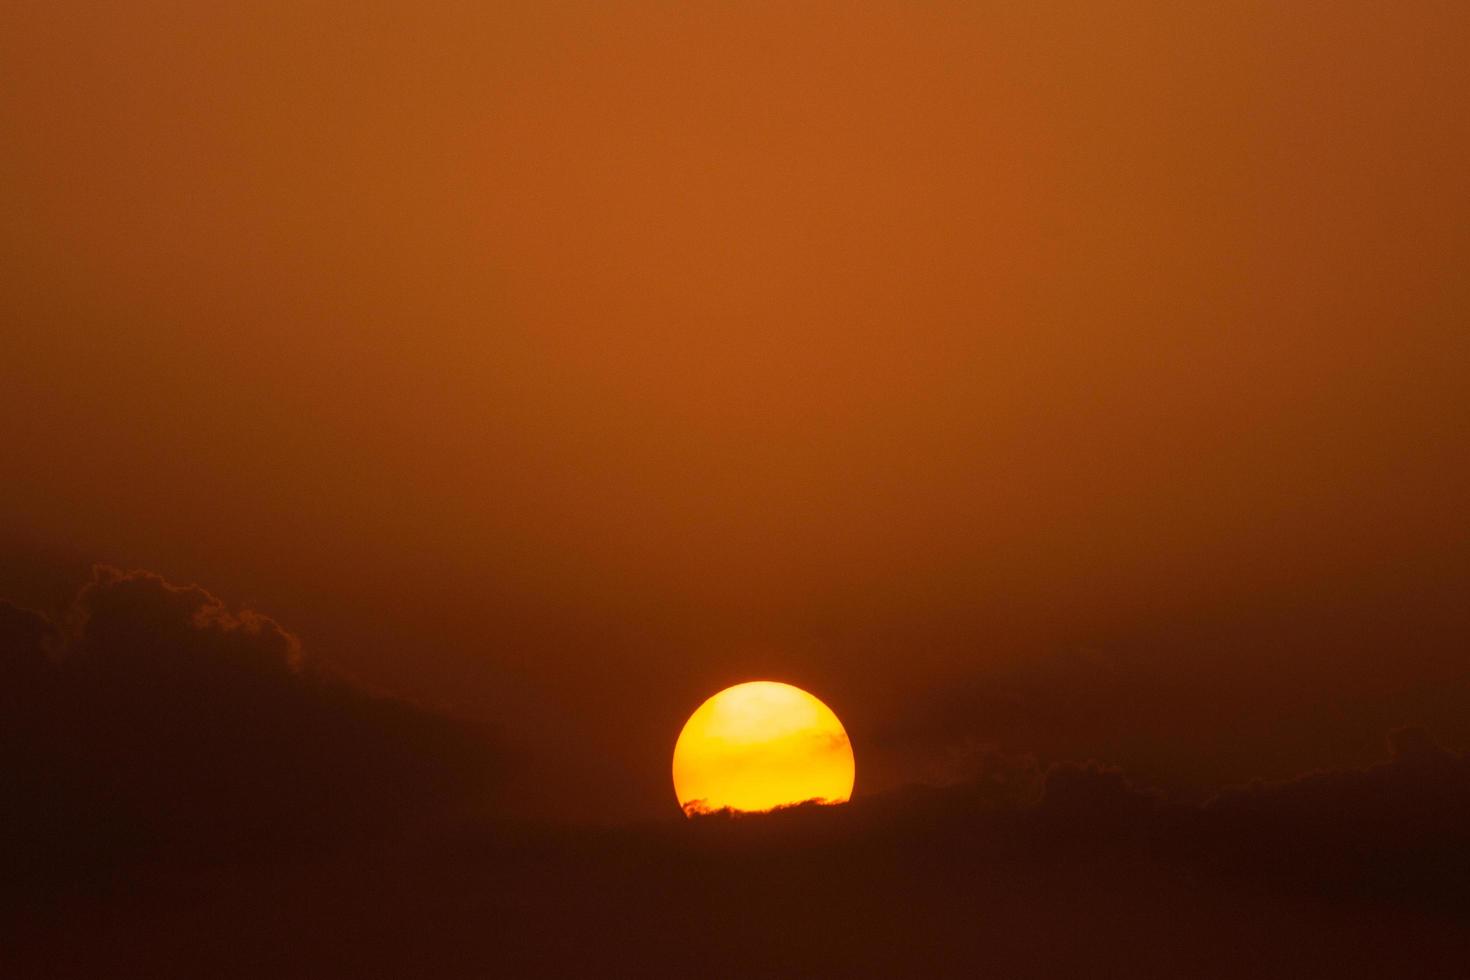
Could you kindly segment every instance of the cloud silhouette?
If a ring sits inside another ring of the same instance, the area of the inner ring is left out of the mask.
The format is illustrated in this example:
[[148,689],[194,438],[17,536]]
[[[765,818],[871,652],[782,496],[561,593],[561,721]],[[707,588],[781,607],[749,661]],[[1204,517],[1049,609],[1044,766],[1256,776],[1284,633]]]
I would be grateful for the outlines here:
[[59,632],[54,623],[42,614],[0,599],[0,676],[7,681],[3,689],[13,697],[24,680],[46,669],[48,654],[59,643]]
[[488,733],[390,698],[375,697],[304,662],[299,640],[270,618],[249,610],[234,610],[199,586],[174,586],[156,574],[98,566],[58,621],[8,604],[0,607],[0,670],[6,683],[0,715],[4,736],[4,819],[15,852],[37,864],[43,854],[148,850],[209,853],[306,846],[459,813],[488,805],[503,763]]
[[[1470,912],[1470,760],[1415,728],[1393,732],[1385,762],[1224,789],[1203,803],[1175,801],[1098,761],[1041,763],[981,741],[961,745],[919,784],[833,806],[803,804],[771,812],[617,827],[512,824],[496,818],[491,804],[502,759],[483,733],[399,701],[373,697],[314,668],[291,633],[269,618],[152,574],[101,567],[56,618],[0,603],[0,794],[0,964],[8,975],[217,975],[222,961],[238,975],[686,975],[690,972],[866,976],[1146,976],[1443,975],[1462,960]],[[76,941],[87,903],[74,895],[105,895],[106,940]]]

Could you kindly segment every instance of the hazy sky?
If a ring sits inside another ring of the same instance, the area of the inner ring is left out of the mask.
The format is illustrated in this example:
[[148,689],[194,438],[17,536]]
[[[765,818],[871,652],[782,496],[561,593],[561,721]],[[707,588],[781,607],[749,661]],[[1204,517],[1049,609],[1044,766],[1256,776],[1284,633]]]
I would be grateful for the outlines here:
[[22,593],[48,563],[139,565],[273,615],[324,661],[375,685],[499,725],[548,762],[535,794],[631,814],[673,805],[667,762],[680,722],[709,693],[740,680],[774,676],[812,689],[843,718],[858,754],[858,792],[902,781],[967,738],[1004,738],[1016,749],[1117,758],[1167,783],[1350,761],[1392,724],[1413,720],[1464,742],[1470,575],[1470,113],[1470,6],[1433,2],[1084,3],[51,3],[9,3],[0,16],[0,524],[8,592]]

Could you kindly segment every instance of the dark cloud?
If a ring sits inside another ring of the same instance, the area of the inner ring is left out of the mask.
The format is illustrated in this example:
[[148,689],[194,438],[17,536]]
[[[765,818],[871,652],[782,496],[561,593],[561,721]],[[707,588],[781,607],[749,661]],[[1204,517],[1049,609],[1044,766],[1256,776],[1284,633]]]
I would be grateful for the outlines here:
[[4,670],[5,884],[0,891],[9,924],[0,961],[8,976],[782,975],[903,976],[1433,976],[1462,964],[1470,917],[1470,760],[1416,728],[1393,732],[1385,761],[1226,788],[1197,803],[1152,788],[1123,769],[1093,761],[1043,762],[983,740],[959,741],[913,784],[834,807],[803,804],[765,815],[722,814],[612,827],[507,822],[486,805],[500,761],[480,733],[401,702],[372,697],[313,668],[294,636],[273,620],[151,574],[101,567],[57,618],[0,604],[0,670]]
[[1157,797],[1132,785],[1121,770],[1092,763],[1062,763],[1051,768],[1046,775],[1042,796],[1037,807],[1038,815],[1051,825],[1091,833],[1130,833],[1151,821],[1159,802]]
[[46,668],[49,649],[57,643],[59,635],[56,625],[42,614],[0,599],[0,670],[7,679],[29,676]]
[[307,664],[298,639],[272,619],[247,609],[233,610],[201,587],[178,587],[151,573],[100,566],[57,621],[10,605],[0,606],[0,670],[4,672],[3,718],[6,774],[4,816],[9,856],[37,868],[52,860],[135,853],[224,855],[320,844],[390,827],[443,819],[487,804],[504,766],[486,733],[393,699],[372,696]]
[[[1202,606],[1187,615],[1167,611],[1124,612],[1107,628],[1079,628],[996,657],[978,643],[964,650],[971,663],[938,682],[919,685],[906,697],[884,701],[867,728],[853,733],[865,750],[864,788],[885,787],[939,767],[966,745],[993,744],[1008,753],[1033,753],[1043,765],[1092,757],[1123,767],[1139,781],[1203,799],[1221,785],[1259,779],[1284,780],[1315,767],[1354,768],[1377,756],[1383,732],[1410,720],[1430,727],[1453,744],[1470,744],[1470,675],[1463,667],[1470,636],[1465,603],[1425,579],[1408,577],[1390,589],[1335,591],[1324,584],[1286,601],[1260,594],[1227,608]],[[1467,581],[1456,565],[1459,594]]]
[[1241,873],[1291,881],[1301,886],[1376,896],[1388,902],[1409,899],[1456,909],[1460,914],[1470,914],[1470,757],[1441,746],[1422,728],[1405,728],[1390,735],[1391,760],[1368,768],[1313,772],[1292,779],[1227,790],[1204,808],[1205,841],[1213,847],[1213,858]]
[[872,796],[838,807],[800,805],[766,815],[718,815],[612,828],[482,823],[428,840],[357,849],[288,874],[154,877],[136,905],[109,911],[81,951],[62,926],[31,932],[21,967],[54,967],[56,949],[71,948],[73,968],[45,975],[432,976],[890,976],[1377,977],[1457,975],[1470,934],[1470,894],[1460,876],[1470,847],[1470,777],[1464,758],[1414,733],[1395,737],[1396,756],[1382,764],[1235,789],[1204,805],[1172,802],[1093,762],[1052,766],[1033,802],[998,801],[960,781]]

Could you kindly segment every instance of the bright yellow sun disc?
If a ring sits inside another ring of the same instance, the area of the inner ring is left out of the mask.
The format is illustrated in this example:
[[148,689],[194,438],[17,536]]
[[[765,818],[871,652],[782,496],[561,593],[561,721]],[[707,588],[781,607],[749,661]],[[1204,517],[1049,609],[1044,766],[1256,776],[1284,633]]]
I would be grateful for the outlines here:
[[705,701],[687,721],[675,746],[672,769],[677,800],[688,815],[727,808],[743,811],[764,811],[779,806],[815,800],[830,804],[849,800],[855,778],[855,762],[848,736],[835,714],[817,698],[799,688],[779,682],[757,681],[729,687]]

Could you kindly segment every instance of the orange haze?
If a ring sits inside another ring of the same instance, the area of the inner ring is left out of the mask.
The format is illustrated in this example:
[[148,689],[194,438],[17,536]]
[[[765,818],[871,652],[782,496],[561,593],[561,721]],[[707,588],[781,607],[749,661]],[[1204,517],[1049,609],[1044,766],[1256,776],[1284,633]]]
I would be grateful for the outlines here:
[[502,725],[568,771],[546,778],[544,806],[603,800],[610,812],[667,812],[667,747],[692,702],[745,676],[780,676],[822,692],[865,748],[864,789],[891,785],[970,736],[1123,761],[1164,783],[1358,760],[1391,724],[1420,720],[1463,742],[1470,725],[1444,686],[1463,683],[1470,484],[1470,131],[1466,5],[1429,2],[1058,3],[230,3],[54,1],[0,12],[0,519],[7,589],[33,564],[110,560],[245,600],[295,629],[316,656],[381,686]]

